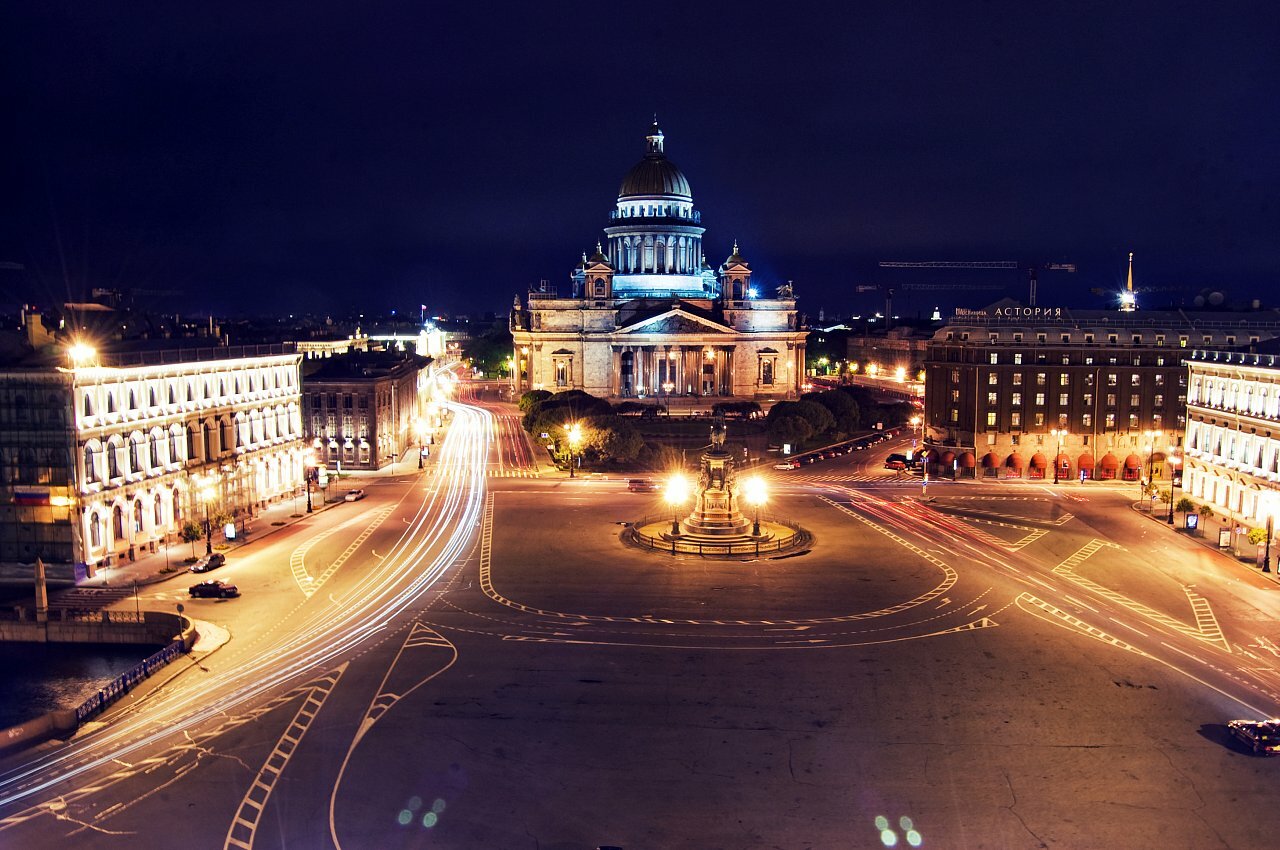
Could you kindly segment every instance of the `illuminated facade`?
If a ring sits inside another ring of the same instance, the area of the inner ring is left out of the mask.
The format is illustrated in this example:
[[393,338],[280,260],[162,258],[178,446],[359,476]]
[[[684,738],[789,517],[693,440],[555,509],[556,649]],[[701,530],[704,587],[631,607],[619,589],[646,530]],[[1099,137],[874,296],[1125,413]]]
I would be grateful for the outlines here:
[[1171,452],[1182,445],[1187,409],[1187,372],[1182,360],[1197,346],[1251,346],[1280,335],[1280,311],[1202,313],[1150,311],[1126,312],[1023,307],[1008,301],[982,310],[958,311],[949,324],[935,333],[926,357],[925,434],[935,471],[962,477],[1015,478],[1089,478],[1139,481],[1149,477],[1169,479]]
[[370,352],[349,354],[325,360],[318,370],[306,372],[304,398],[306,439],[315,452],[314,461],[335,470],[363,469],[376,470],[396,462],[409,446],[417,444],[413,423],[424,414],[419,401],[426,398],[426,384],[429,378],[427,358],[403,352]]
[[[92,576],[98,567],[172,539],[186,520],[203,520],[206,511],[241,521],[265,504],[294,493],[303,480],[300,356],[274,345],[254,348],[156,351],[114,359],[106,354],[103,365],[14,369],[0,372],[0,429],[5,437],[0,455],[0,564],[30,566],[38,555],[49,566],[50,577]],[[191,483],[198,474],[209,484],[202,502]]]
[[581,389],[598,396],[620,398],[699,396],[781,398],[795,395],[804,376],[805,333],[799,328],[792,286],[778,286],[773,297],[764,297],[752,280],[752,271],[737,246],[717,271],[708,266],[703,252],[701,215],[694,207],[688,180],[665,155],[663,134],[655,122],[646,138],[646,156],[625,175],[601,245],[573,271],[571,295],[542,291],[530,292],[524,305],[517,299],[510,314],[516,391]]
[[1188,356],[1189,379],[1183,487],[1188,497],[1212,505],[1218,512],[1257,528],[1280,516],[1280,368],[1280,355],[1198,350]]

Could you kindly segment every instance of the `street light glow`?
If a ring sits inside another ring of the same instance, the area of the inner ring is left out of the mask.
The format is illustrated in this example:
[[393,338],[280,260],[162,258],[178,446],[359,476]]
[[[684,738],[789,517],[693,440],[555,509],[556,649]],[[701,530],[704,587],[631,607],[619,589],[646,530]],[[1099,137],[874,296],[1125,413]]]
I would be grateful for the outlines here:
[[743,494],[746,501],[753,506],[759,506],[767,503],[767,486],[765,480],[760,476],[757,475],[746,478],[743,482]]

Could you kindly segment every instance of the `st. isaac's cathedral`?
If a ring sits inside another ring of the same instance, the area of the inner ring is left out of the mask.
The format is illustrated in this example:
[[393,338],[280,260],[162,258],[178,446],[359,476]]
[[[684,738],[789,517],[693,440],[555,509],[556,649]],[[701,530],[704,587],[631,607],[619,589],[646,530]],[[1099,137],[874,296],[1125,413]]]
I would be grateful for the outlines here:
[[585,254],[572,275],[572,294],[566,298],[557,292],[531,291],[524,306],[517,297],[511,316],[518,391],[580,389],[597,396],[620,398],[707,396],[772,399],[794,397],[803,378],[805,334],[798,326],[795,299],[789,284],[777,287],[772,298],[760,289],[738,247],[714,272],[703,254],[701,216],[694,207],[688,179],[665,155],[663,134],[655,121],[647,135],[645,156],[625,175],[604,238],[590,257]]

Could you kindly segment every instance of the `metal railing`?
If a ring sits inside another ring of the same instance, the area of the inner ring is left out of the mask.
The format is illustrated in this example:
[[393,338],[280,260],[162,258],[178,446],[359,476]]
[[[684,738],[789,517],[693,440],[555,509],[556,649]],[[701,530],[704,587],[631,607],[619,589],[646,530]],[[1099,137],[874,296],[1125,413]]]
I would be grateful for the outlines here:
[[669,523],[670,519],[646,516],[642,521],[632,524],[629,533],[630,539],[636,543],[647,548],[672,554],[695,554],[701,556],[726,556],[766,554],[794,549],[808,542],[810,536],[795,524],[774,519],[768,520],[773,524],[786,526],[794,532],[791,536],[781,539],[727,543],[714,543],[676,538],[653,537],[639,532],[639,528],[659,522]]
[[93,716],[115,701],[156,670],[166,665],[184,651],[183,640],[175,640],[162,650],[150,656],[129,670],[118,676],[76,708],[77,723],[81,723]]

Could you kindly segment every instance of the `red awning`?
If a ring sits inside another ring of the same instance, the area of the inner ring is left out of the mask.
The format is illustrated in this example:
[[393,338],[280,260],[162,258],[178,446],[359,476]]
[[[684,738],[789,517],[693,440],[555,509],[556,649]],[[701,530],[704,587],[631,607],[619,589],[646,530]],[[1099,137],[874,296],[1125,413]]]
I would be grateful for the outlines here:
[[1094,455],[1085,453],[1078,458],[1077,464],[1079,469],[1084,470],[1090,470],[1094,469],[1095,463]]
[[965,468],[974,468],[976,465],[976,461],[973,453],[965,452],[959,456],[959,466]]
[[1070,457],[1064,453],[1057,456],[1056,463],[1058,468],[1063,469],[1070,467]]
[[939,462],[943,465],[950,465],[956,458],[955,452],[945,451],[940,455]]
[[1006,466],[1015,469],[1022,469],[1024,466],[1024,461],[1020,454],[1014,451],[1006,460]]
[[1031,457],[1030,464],[1032,468],[1037,468],[1042,469],[1047,467],[1047,458],[1041,453],[1037,453]]
[[1131,454],[1124,460],[1124,465],[1126,469],[1139,469],[1142,465],[1141,460],[1135,455]]
[[999,464],[999,459],[993,452],[989,452],[982,458],[982,463],[985,468],[996,468]]
[[1119,462],[1115,455],[1109,452],[1101,458],[1100,465],[1103,470],[1114,470],[1118,468]]

